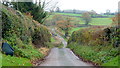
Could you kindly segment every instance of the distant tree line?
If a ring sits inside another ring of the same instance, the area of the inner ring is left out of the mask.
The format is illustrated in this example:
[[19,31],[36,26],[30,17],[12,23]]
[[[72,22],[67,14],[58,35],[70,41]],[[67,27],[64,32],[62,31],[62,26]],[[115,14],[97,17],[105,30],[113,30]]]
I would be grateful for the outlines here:
[[[89,11],[81,10],[72,9],[68,10],[61,10],[58,6],[54,12],[63,13],[69,13],[78,14],[82,14],[86,12],[89,12],[90,13],[92,18],[108,18],[110,14],[111,15],[116,15],[117,13],[118,12],[113,13],[109,11],[111,10],[106,10],[106,12],[101,14],[99,14],[95,11],[93,10]],[[79,17],[81,16],[77,16],[75,17]]]
[[81,14],[87,11],[73,9],[74,10],[61,10],[58,6],[54,12],[65,13],[70,13]]

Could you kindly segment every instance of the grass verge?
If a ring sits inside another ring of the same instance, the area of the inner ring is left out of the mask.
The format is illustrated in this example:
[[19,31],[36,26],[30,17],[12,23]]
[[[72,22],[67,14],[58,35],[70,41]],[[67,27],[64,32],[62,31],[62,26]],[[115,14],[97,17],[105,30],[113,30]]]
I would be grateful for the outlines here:
[[118,59],[117,61],[118,53],[118,48],[113,48],[111,45],[107,46],[90,46],[80,45],[76,43],[71,43],[68,45],[68,49],[69,48],[74,51],[74,53],[78,55],[80,57],[84,59],[84,61],[91,61],[96,64],[98,65],[107,66],[118,66]]
[[118,66],[119,60],[118,62],[119,58],[118,56],[114,58],[113,59],[106,63],[102,64],[102,66],[112,66],[110,65],[114,66]]
[[30,59],[19,57],[12,56],[8,55],[9,56],[3,55],[4,58],[2,58],[2,66],[32,66],[31,62],[30,64]]
[[2,67],[2,55],[0,51],[0,68]]

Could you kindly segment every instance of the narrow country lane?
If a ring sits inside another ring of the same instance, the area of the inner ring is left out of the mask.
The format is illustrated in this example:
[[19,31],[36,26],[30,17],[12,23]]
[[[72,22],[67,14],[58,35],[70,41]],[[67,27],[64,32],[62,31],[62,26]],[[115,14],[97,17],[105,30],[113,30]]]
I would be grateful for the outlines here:
[[[75,55],[70,49],[64,47],[66,47],[67,46],[67,42],[59,35],[57,34],[58,37],[61,38],[62,42],[64,45],[65,46],[62,48],[55,48],[51,49],[51,51],[49,55],[45,58],[44,62],[39,65],[40,66],[91,66],[93,65],[84,62]],[[55,29],[52,29],[52,32],[53,30],[56,35]]]

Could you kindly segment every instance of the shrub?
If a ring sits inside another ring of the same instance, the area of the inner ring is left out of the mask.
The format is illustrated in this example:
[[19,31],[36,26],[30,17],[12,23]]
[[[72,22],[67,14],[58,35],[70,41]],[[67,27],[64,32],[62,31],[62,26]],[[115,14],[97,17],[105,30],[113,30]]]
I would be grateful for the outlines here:
[[[2,35],[4,40],[9,40],[7,41],[11,42],[12,45],[16,45],[16,43],[17,45],[16,40],[21,40],[22,42],[20,43],[27,44],[31,44],[33,40],[34,41],[41,43],[41,45],[44,45],[45,42],[49,42],[50,40],[51,35],[50,34],[47,28],[44,26],[33,20],[31,19],[33,18],[29,18],[21,13],[20,11],[18,16],[17,13],[18,15],[18,11],[12,10],[12,11],[7,7],[3,6],[2,13],[3,25],[2,29],[3,29]],[[24,19],[23,17],[24,15]]]
[[[109,65],[110,62],[111,66],[118,66],[117,64],[119,63],[116,61],[116,57],[119,56],[119,52],[118,51],[120,43],[118,42],[120,37],[119,38],[120,33],[119,33],[120,31],[119,30],[120,28],[116,27],[88,27],[90,28],[81,29],[77,31],[73,32],[69,40],[68,41],[68,47],[74,51],[75,53],[76,54],[84,59],[84,60],[91,61],[97,64],[101,65],[105,65],[105,66]],[[115,46],[113,47],[113,45],[117,45]],[[116,47],[118,48],[113,48],[115,47]],[[112,59],[115,58],[114,60]]]
[[42,27],[40,27],[36,29],[35,30],[35,31],[32,37],[33,38],[32,41],[35,45],[39,45],[35,47],[46,46],[45,44],[46,42],[50,42],[51,38],[51,35],[46,27],[40,26]]
[[78,31],[73,32],[69,40],[68,39],[68,44],[71,42],[76,42],[81,44],[92,45],[103,45],[103,46],[112,44],[114,47],[118,47],[120,44],[119,40],[120,36],[119,37],[120,33],[120,30],[119,32],[120,28],[116,27],[100,27],[96,26],[98,27],[90,27],[83,29],[78,30]]
[[37,50],[33,45],[32,47],[33,43],[32,45],[33,40],[38,41],[39,41],[40,44],[46,46],[48,46],[43,43],[48,42],[49,42],[51,37],[51,36],[47,28],[44,26],[33,20],[32,18],[28,17],[20,12],[15,10],[11,8],[6,7],[2,5],[3,8],[1,9],[2,15],[2,27],[3,25],[2,30],[3,28],[2,37],[3,41],[7,42],[8,43],[13,47],[15,52],[14,55],[14,56],[27,58],[29,59],[42,58],[45,56]]

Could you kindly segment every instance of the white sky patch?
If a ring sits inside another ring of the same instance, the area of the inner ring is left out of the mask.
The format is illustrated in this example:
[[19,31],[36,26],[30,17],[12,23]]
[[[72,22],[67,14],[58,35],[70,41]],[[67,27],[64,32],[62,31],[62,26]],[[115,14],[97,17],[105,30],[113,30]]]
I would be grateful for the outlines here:
[[[54,6],[56,6],[54,5],[58,2],[57,6],[59,6],[61,10],[71,9],[82,10],[86,10],[91,11],[89,10],[94,10],[98,13],[101,13],[106,12],[107,9],[111,10],[111,12],[115,12],[118,11],[118,3],[120,0],[45,0],[45,1],[49,2],[47,1],[51,1],[49,5],[48,4],[48,8]],[[28,1],[30,0],[21,0],[23,1]],[[32,1],[36,1],[38,0],[34,0]],[[44,1],[44,0],[40,0],[43,1]],[[22,1],[20,0],[18,0],[20,1]]]
[[59,0],[59,2],[60,6],[59,6],[61,10],[68,9],[72,9],[85,10],[94,10],[99,13],[104,12],[106,12],[107,9],[111,10],[111,12],[114,12],[118,10],[118,4],[119,0]]

